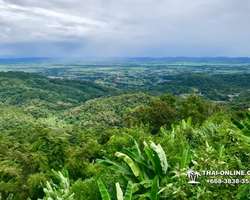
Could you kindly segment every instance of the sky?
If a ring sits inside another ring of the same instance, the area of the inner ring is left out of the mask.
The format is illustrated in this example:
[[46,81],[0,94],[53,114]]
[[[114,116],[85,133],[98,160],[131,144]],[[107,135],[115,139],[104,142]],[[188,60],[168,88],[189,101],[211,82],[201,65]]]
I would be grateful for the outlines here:
[[198,57],[207,56],[211,57],[216,56],[226,56],[233,57],[250,56],[250,0],[41,0],[0,0],[0,57],[122,57],[172,57],[179,56]]

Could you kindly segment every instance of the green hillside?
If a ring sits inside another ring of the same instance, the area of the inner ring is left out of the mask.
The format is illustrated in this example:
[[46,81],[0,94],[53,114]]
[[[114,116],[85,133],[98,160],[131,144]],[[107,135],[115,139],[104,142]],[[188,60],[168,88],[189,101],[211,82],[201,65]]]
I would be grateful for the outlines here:
[[116,90],[115,89],[102,86],[90,82],[84,81],[78,81],[58,79],[49,79],[45,77],[30,74],[22,72],[0,72],[0,97],[2,105],[13,105],[20,106],[24,105],[35,104],[39,102],[37,101],[46,102],[49,106],[49,103],[58,104],[58,106],[54,106],[55,109],[65,106],[70,107],[78,105],[81,103],[91,99],[96,98],[107,95]]
[[80,106],[66,111],[64,119],[69,122],[73,124],[79,124],[83,128],[91,127],[96,126],[122,126],[122,118],[125,110],[129,109],[133,109],[140,105],[145,105],[149,104],[151,97],[145,94],[129,94],[125,95],[114,96],[107,98],[100,98],[88,101]]
[[[218,96],[241,90],[241,95],[246,94],[248,87],[244,88],[239,79],[235,78],[236,85],[230,90],[231,83],[225,84],[232,78],[224,75],[220,76],[192,74],[185,74],[174,76],[168,81],[155,85],[142,88],[127,88],[120,90],[102,86],[91,82],[59,79],[49,79],[41,76],[18,72],[0,72],[0,200],[39,200],[105,200],[122,199],[122,193],[129,199],[142,200],[189,199],[250,199],[248,184],[218,184],[220,179],[233,180],[248,180],[249,175],[235,176],[205,176],[201,174],[203,170],[212,171],[228,170],[247,171],[250,167],[249,153],[250,149],[250,115],[240,108],[246,108],[249,104],[247,95],[238,97],[222,106],[208,99],[209,95],[214,96],[218,91]],[[194,185],[188,184],[193,175],[191,169],[198,172],[202,175],[195,178],[202,184]],[[201,91],[204,96],[193,94]],[[183,93],[187,94],[183,97],[179,97]],[[237,112],[231,109],[237,107]],[[188,178],[185,173],[190,173]]]

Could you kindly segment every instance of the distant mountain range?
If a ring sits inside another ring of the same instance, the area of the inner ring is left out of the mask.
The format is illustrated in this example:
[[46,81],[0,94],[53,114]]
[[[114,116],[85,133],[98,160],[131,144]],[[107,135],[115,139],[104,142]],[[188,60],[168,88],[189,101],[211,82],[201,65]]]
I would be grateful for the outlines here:
[[104,61],[117,62],[166,62],[170,63],[183,62],[188,62],[207,63],[250,63],[250,58],[248,57],[166,57],[156,58],[150,57],[118,58],[96,58],[92,57],[86,58],[64,58],[60,57],[56,58],[42,58],[38,57],[22,58],[9,58],[4,57],[0,58],[0,63],[18,63],[23,62],[21,63],[32,62],[81,62],[87,61],[100,62]]

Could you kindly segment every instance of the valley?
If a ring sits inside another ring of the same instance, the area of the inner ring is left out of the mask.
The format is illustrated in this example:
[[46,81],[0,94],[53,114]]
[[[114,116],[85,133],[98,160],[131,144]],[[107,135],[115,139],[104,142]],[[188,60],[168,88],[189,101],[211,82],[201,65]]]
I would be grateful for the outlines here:
[[[124,192],[137,185],[130,194],[136,200],[142,195],[153,195],[154,191],[158,191],[157,199],[199,199],[200,190],[196,190],[189,184],[184,172],[189,168],[196,170],[247,170],[250,166],[249,159],[250,141],[249,137],[250,79],[250,64],[238,61],[207,60],[202,62],[194,61],[160,61],[140,60],[73,63],[54,61],[0,61],[0,196],[2,200],[39,199],[47,200],[59,198],[67,200],[105,200],[105,196],[116,199],[118,182]],[[244,186],[208,184],[204,176],[200,178],[204,192],[203,197],[208,200],[213,191],[213,198],[226,199],[241,199],[249,196]],[[153,199],[146,196],[144,199]],[[155,184],[160,186],[155,188]]]

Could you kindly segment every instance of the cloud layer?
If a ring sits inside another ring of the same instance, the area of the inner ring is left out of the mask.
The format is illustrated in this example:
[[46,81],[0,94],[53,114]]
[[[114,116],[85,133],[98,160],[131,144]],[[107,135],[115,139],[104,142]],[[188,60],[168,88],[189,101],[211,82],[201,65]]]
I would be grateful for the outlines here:
[[0,55],[25,56],[73,56],[78,57],[97,56],[99,57],[112,56],[250,56],[250,27],[249,23],[250,17],[250,0],[244,0],[239,1],[233,0],[135,0],[42,0],[0,0]]

